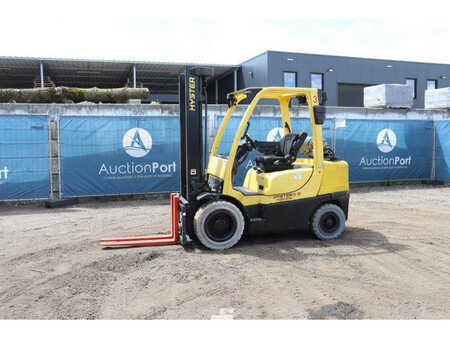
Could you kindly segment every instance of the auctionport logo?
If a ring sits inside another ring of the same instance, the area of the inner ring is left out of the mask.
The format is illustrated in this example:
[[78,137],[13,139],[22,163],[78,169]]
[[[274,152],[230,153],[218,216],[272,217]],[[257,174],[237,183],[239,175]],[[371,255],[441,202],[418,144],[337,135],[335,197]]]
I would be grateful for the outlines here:
[[8,173],[9,171],[7,167],[5,166],[4,168],[0,170],[0,182],[2,181],[6,181],[8,178]]
[[123,147],[127,154],[135,158],[140,158],[146,156],[150,151],[152,147],[152,138],[150,134],[144,129],[140,128],[134,128],[127,131],[124,135],[122,141]]
[[278,127],[271,129],[268,133],[266,139],[266,141],[275,142],[273,141],[277,142],[280,141],[283,136],[284,136],[284,132],[283,128]]
[[398,169],[407,168],[411,165],[412,159],[411,155],[407,157],[393,156],[386,155],[395,149],[397,142],[397,138],[395,133],[390,129],[381,129],[377,135],[376,144],[379,151],[385,154],[384,156],[380,154],[374,157],[362,156],[359,165],[362,169]]
[[[175,161],[163,163],[155,161],[153,162],[142,162],[143,159],[137,163],[133,161],[129,161],[117,163],[101,163],[98,171],[98,175],[108,179],[135,178],[160,177],[168,177],[174,175],[176,172],[176,163]],[[152,148],[153,143],[151,135],[147,130],[140,128],[132,128],[125,133],[122,139],[123,148],[128,155],[134,158],[143,158],[149,153]]]
[[383,129],[378,133],[377,140],[377,145],[379,150],[384,153],[388,153],[390,152],[395,148],[397,140],[395,133],[390,129]]

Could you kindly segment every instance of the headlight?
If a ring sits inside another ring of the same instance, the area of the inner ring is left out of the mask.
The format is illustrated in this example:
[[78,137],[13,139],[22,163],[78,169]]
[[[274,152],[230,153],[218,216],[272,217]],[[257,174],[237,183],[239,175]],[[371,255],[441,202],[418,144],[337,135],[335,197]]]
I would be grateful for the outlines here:
[[208,184],[212,192],[221,193],[223,188],[223,180],[215,176],[211,175],[209,175],[208,178]]

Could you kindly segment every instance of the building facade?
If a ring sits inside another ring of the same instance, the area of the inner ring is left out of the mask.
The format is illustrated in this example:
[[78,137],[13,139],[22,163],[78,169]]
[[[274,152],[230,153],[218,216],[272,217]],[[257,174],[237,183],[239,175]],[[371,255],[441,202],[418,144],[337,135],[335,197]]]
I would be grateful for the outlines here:
[[[414,108],[424,108],[424,93],[427,88],[439,88],[450,87],[450,64],[444,64],[398,61],[272,51],[266,51],[238,65],[226,64],[189,64],[195,66],[212,68],[214,76],[208,81],[208,103],[226,103],[226,94],[235,90],[250,87],[274,86],[313,87],[325,90],[328,95],[328,106],[363,106],[363,87],[384,83],[406,83],[413,87],[415,93]],[[91,60],[11,57],[0,57],[0,88],[30,88],[38,86],[57,86],[110,88],[127,86],[134,87],[147,87],[150,91],[150,97],[142,102],[178,103],[178,78],[188,64],[161,62]]]
[[424,93],[427,88],[441,88],[450,86],[450,64],[444,64],[413,62],[360,58],[296,53],[267,51],[242,63],[238,72],[238,88],[265,86],[284,86],[313,87],[325,90],[328,96],[328,106],[363,106],[363,88],[367,86],[385,83],[409,84],[414,87],[415,96],[414,101],[414,108],[424,108]]

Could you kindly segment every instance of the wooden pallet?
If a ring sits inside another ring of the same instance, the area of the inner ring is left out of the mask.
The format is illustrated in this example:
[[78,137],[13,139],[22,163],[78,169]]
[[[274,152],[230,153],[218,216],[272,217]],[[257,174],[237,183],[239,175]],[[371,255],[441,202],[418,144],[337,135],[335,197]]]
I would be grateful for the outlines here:
[[[49,78],[51,77],[47,77],[47,79],[44,79],[44,87],[47,88],[52,88],[56,87],[55,83]],[[35,79],[33,82],[34,89],[35,88],[41,88],[41,80],[39,79]]]

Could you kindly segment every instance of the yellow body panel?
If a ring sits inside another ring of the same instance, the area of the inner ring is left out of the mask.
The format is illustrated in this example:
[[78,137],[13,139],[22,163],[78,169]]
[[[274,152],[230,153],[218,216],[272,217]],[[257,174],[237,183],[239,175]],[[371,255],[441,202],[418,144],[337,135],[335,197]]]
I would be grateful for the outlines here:
[[207,170],[207,174],[210,174],[219,178],[223,178],[225,176],[225,172],[227,165],[228,160],[220,157],[215,156],[211,156],[209,162]]
[[339,191],[345,191],[349,190],[348,173],[348,166],[347,162],[340,160],[342,161],[324,161],[324,165],[323,170],[324,172],[321,186],[319,191],[319,195],[327,194]]
[[[323,146],[322,125],[316,124],[313,107],[319,104],[317,89],[308,88],[267,87],[261,89],[255,96],[249,105],[242,118],[235,136],[227,159],[216,156],[226,126],[239,102],[247,97],[246,89],[233,93],[236,102],[229,108],[223,120],[211,149],[207,174],[213,175],[223,180],[223,187],[222,194],[230,196],[237,200],[244,206],[259,204],[268,204],[311,197],[338,191],[348,190],[348,167],[346,162],[342,161],[330,162],[323,159]],[[289,112],[289,103],[291,99],[300,96],[304,96],[308,104],[312,129],[314,146],[312,159],[297,159],[293,169],[268,173],[258,173],[252,169],[248,170],[243,187],[259,194],[253,195],[246,195],[232,187],[232,168],[241,137],[252,114],[259,100],[267,98],[276,99],[280,102],[281,120],[286,135],[292,129]],[[260,187],[262,181],[262,190]]]
[[[247,171],[243,186],[251,191],[256,192],[260,192],[259,185],[261,182],[264,183],[264,178],[262,174],[258,174],[256,170],[252,169],[251,169]],[[260,179],[260,175],[262,176]]]
[[306,183],[312,175],[312,168],[299,167],[293,169],[268,173],[257,173],[255,169],[250,169],[247,173],[243,186],[250,190],[267,196],[290,192],[295,192],[301,189]]

